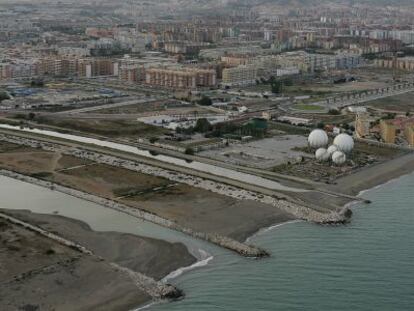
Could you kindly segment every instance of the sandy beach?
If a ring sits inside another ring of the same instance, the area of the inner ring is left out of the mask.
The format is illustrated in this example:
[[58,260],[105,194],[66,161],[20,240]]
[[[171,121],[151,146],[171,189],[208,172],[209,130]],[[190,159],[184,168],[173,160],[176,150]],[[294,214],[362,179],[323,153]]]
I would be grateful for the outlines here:
[[397,178],[403,175],[408,174],[414,171],[414,153],[408,153],[385,162],[380,163],[369,167],[366,167],[358,171],[346,176],[337,179],[334,185],[326,185],[326,189],[343,193],[354,195],[358,195],[361,191],[369,189],[385,183],[390,180]]
[[113,232],[93,232],[86,223],[56,215],[35,214],[28,211],[5,210],[7,214],[40,227],[68,239],[75,241],[93,251],[95,255],[102,257],[101,261],[86,255],[20,227],[8,223],[2,220],[0,226],[1,237],[0,252],[1,261],[0,270],[0,302],[3,310],[26,310],[21,308],[27,306],[39,307],[32,310],[128,310],[151,300],[150,296],[138,287],[132,279],[123,272],[115,268],[111,263],[136,271],[159,280],[178,268],[190,265],[196,261],[184,245],[177,243],[170,243],[160,240]]

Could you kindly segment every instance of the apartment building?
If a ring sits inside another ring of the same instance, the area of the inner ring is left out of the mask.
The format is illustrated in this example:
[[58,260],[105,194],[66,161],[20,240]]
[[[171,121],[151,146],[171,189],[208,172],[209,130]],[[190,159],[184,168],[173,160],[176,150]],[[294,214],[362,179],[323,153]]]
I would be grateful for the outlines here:
[[15,60],[4,63],[0,63],[0,80],[6,80],[16,78],[20,78],[36,76],[38,75],[38,65],[37,60]]
[[404,136],[405,139],[410,146],[414,146],[414,118],[400,117],[390,120],[380,120],[380,132],[382,140],[387,143],[395,143],[397,135]]
[[195,42],[165,42],[164,45],[164,49],[167,53],[178,54],[197,54],[204,46],[204,48],[208,46],[208,44],[207,43]]
[[146,70],[145,71],[145,83],[149,85],[169,88],[188,89],[193,89],[199,87],[214,87],[217,83],[216,78],[216,74],[215,70],[208,70],[192,68],[151,68]]
[[406,139],[408,143],[411,147],[414,147],[414,124],[412,124],[407,126],[406,125],[405,131],[404,131]]
[[103,58],[87,58],[85,59],[80,59],[78,62],[78,76],[83,77],[89,78],[99,76],[118,76],[119,72],[119,63],[111,59]]
[[355,128],[355,132],[357,137],[359,138],[363,138],[369,135],[370,133],[370,129],[371,119],[367,113],[357,113],[356,115]]
[[43,58],[39,60],[38,65],[38,74],[42,76],[47,76],[64,77],[73,76],[77,75],[78,65],[78,58],[59,58],[49,57],[47,58]]
[[405,57],[407,58],[387,59],[376,59],[374,62],[375,66],[381,68],[398,69],[408,71],[414,71],[414,57]]
[[396,135],[396,129],[395,125],[390,121],[392,120],[381,120],[380,123],[380,133],[382,140],[386,143],[390,143],[394,144],[395,143]]
[[225,63],[225,65],[233,67],[236,66],[243,65],[247,65],[253,62],[254,58],[252,55],[248,54],[232,54],[228,55],[225,55],[221,57],[221,62]]
[[362,63],[362,58],[360,54],[346,53],[340,53],[332,55],[330,54],[308,54],[307,52],[305,56],[304,54],[305,62],[308,64],[310,72],[327,70],[342,69],[349,69],[359,67]]
[[242,86],[255,84],[258,74],[258,68],[254,65],[241,65],[236,67],[224,69],[222,73],[222,86]]

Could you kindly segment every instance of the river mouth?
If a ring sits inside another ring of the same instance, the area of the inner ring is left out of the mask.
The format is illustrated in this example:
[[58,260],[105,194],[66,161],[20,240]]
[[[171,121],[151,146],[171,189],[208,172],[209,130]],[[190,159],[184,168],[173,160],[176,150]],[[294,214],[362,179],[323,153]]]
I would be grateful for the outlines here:
[[[0,208],[14,210],[28,210],[35,213],[53,215],[57,215],[81,221],[89,225],[93,231],[129,233],[140,236],[154,238],[174,243],[180,242],[184,244],[195,257],[201,260],[205,259],[205,254],[200,253],[200,249],[205,250],[210,253],[215,251],[219,248],[206,242],[192,238],[182,233],[159,226],[147,221],[141,220],[124,213],[90,202],[58,192],[35,185],[20,181],[4,176],[0,176],[0,192],[2,199]],[[23,196],[15,196],[16,192],[26,194]]]

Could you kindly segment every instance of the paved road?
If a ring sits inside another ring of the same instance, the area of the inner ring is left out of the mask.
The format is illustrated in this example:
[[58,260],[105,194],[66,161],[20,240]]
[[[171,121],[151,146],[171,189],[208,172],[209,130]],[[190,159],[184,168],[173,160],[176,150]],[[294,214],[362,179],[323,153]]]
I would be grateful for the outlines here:
[[162,99],[161,97],[155,98],[156,97],[151,97],[149,98],[148,98],[133,100],[123,102],[97,106],[82,108],[61,112],[55,113],[58,114],[64,114],[69,115],[83,113],[100,110],[120,107],[132,105],[137,104],[141,104],[148,103],[160,100]]
[[371,95],[361,98],[356,98],[349,100],[345,101],[341,101],[333,103],[320,102],[314,103],[312,104],[320,105],[324,107],[332,109],[333,108],[342,108],[348,106],[354,105],[361,104],[379,99],[390,97],[407,93],[412,92],[414,91],[414,88],[408,88],[410,89],[398,90],[393,90],[388,93],[379,94]]

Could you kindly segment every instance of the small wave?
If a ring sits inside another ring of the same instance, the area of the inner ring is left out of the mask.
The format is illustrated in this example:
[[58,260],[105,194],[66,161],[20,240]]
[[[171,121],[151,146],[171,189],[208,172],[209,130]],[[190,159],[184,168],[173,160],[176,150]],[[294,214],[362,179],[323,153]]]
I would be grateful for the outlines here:
[[206,252],[206,251],[200,249],[199,251],[202,256],[203,259],[200,260],[189,266],[180,268],[172,272],[163,278],[162,281],[166,282],[177,277],[181,275],[185,272],[201,267],[206,266],[214,257]]
[[396,177],[384,182],[384,183],[374,186],[374,187],[362,190],[358,193],[357,197],[362,197],[365,193],[378,189],[395,182],[407,176],[414,175],[414,172],[410,172],[397,177]]
[[149,308],[157,303],[156,301],[152,302],[151,302],[145,305],[135,309],[131,309],[131,311],[137,311],[144,310]]
[[251,236],[246,239],[245,242],[246,243],[250,242],[252,238],[258,236],[275,229],[282,226],[295,223],[302,222],[302,220],[291,220],[293,221],[289,221],[281,223],[264,228],[261,229],[257,232]]

